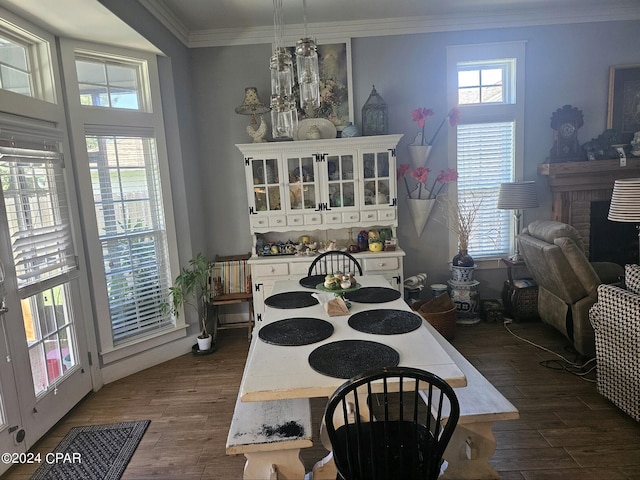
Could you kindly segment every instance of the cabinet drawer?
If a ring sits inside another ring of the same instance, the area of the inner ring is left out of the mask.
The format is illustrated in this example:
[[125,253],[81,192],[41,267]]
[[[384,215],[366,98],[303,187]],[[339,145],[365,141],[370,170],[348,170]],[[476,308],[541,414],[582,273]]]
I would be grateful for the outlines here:
[[308,263],[304,263],[296,262],[290,264],[290,271],[292,275],[296,275],[307,276],[310,264],[310,262]]
[[377,211],[373,210],[375,211],[365,211],[361,212],[363,222],[364,221],[377,221],[378,219],[378,215]]
[[251,266],[252,276],[254,280],[258,277],[263,276],[284,275],[284,276],[288,275],[289,271],[289,267],[288,263],[255,263]]
[[363,263],[363,267],[364,271],[369,272],[374,271],[395,270],[399,268],[399,262],[398,258],[394,257],[384,257],[376,259],[371,258],[369,259],[364,259]]
[[288,215],[287,218],[287,225],[295,226],[300,225],[304,225],[304,216],[302,215]]
[[286,226],[287,222],[286,217],[285,215],[278,215],[276,216],[271,216],[269,219],[269,226],[274,227]]
[[335,212],[337,213],[328,213],[324,215],[325,217],[325,222],[328,224],[335,224],[342,223],[342,214]]
[[322,223],[322,215],[319,213],[311,213],[309,214],[305,214],[304,217],[304,224],[307,225],[317,225]]
[[394,220],[396,217],[396,210],[394,209],[386,209],[384,210],[379,210],[378,212],[378,216],[379,220]]
[[353,222],[357,222],[360,220],[360,216],[359,212],[346,212],[342,214],[342,221],[345,223],[349,224]]
[[256,215],[252,215],[250,218],[250,222],[252,227],[254,228],[267,227],[269,226],[269,221],[268,217],[264,216]]

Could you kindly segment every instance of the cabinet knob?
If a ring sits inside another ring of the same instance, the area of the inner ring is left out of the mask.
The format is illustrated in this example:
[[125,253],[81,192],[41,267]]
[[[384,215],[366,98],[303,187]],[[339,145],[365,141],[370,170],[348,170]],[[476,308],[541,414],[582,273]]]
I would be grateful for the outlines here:
[[378,266],[382,267],[386,265],[387,264],[383,262],[379,262],[378,265]]

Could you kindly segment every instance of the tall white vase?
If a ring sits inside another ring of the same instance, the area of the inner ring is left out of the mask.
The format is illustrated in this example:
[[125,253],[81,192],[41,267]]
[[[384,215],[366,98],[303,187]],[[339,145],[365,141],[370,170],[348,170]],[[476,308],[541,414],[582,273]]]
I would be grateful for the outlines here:
[[410,157],[412,162],[413,168],[426,167],[428,159],[431,149],[431,145],[409,145],[408,148]]
[[418,237],[420,237],[425,227],[432,209],[436,201],[435,199],[420,199],[408,198],[407,201],[408,207],[411,214]]

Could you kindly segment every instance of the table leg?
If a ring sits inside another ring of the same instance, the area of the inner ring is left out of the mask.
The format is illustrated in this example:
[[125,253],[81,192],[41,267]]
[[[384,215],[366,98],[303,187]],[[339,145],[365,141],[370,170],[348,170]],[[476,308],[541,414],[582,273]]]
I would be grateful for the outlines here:
[[472,423],[458,424],[446,449],[443,458],[449,463],[445,473],[438,478],[457,480],[480,480],[499,479],[499,473],[490,465],[489,460],[496,451],[496,442],[492,430],[494,422],[478,422]]
[[246,460],[243,477],[244,480],[300,480],[305,478],[305,470],[304,465],[300,456],[300,448],[274,451],[265,451],[245,453]]

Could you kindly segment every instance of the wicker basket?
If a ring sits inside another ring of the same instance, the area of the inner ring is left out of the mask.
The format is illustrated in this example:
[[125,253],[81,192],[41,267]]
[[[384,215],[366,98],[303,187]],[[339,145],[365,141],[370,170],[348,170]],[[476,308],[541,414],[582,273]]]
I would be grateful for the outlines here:
[[428,301],[419,301],[412,304],[411,308],[422,316],[428,322],[441,334],[448,340],[452,340],[455,336],[456,320],[456,305],[451,299],[447,292]]

